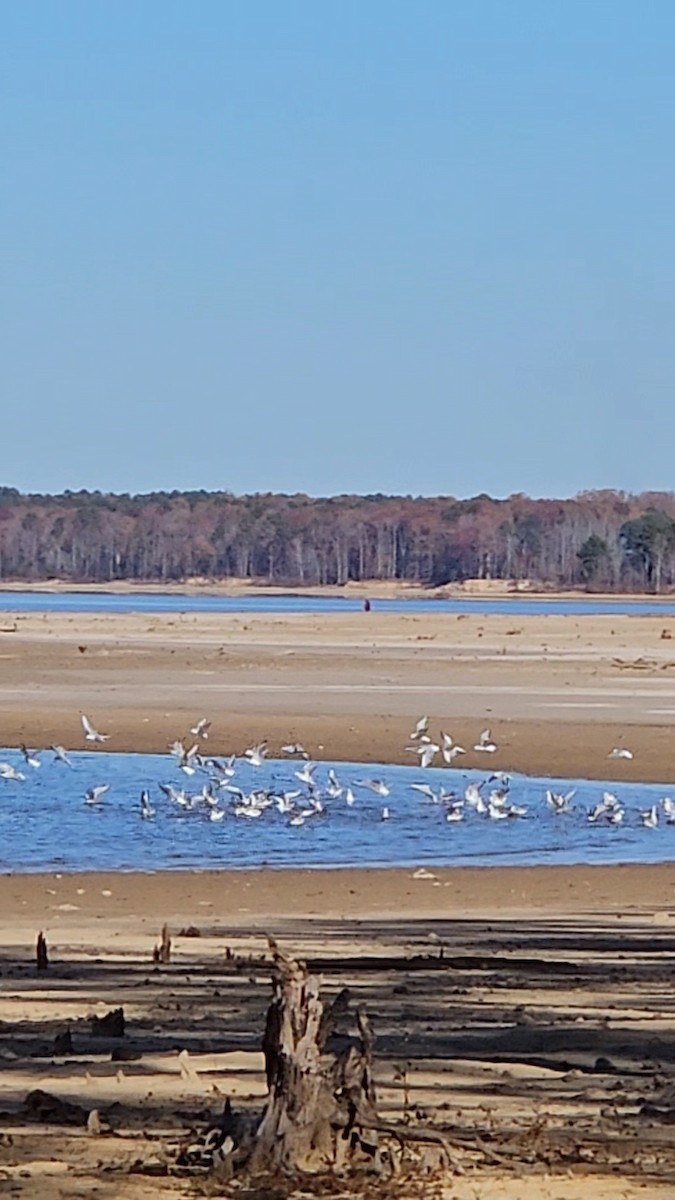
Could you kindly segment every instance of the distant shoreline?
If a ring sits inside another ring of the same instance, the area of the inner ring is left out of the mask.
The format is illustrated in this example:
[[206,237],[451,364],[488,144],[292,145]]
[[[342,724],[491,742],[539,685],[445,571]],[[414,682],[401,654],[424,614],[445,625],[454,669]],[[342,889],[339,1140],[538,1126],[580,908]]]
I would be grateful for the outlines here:
[[176,583],[163,583],[148,581],[112,581],[104,583],[71,582],[59,580],[27,582],[17,580],[0,581],[0,593],[28,593],[49,595],[70,594],[127,595],[173,595],[251,598],[271,597],[343,599],[396,600],[455,600],[478,601],[492,599],[521,601],[525,599],[555,601],[620,601],[624,603],[672,603],[675,592],[654,593],[642,592],[590,592],[581,589],[553,590],[531,586],[518,587],[505,581],[469,581],[465,584],[428,588],[415,583],[377,581],[351,582],[341,586],[271,585],[246,579],[209,580],[194,579]]

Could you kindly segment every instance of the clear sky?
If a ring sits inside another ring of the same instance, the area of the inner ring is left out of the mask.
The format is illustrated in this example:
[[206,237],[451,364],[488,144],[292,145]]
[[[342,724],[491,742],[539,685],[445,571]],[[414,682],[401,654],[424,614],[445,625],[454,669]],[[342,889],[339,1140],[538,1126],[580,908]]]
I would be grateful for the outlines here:
[[630,490],[675,488],[675,5],[669,0],[118,0],[20,0],[0,12],[0,402],[3,460],[0,483],[25,490],[198,488],[261,491],[567,495],[605,485]]

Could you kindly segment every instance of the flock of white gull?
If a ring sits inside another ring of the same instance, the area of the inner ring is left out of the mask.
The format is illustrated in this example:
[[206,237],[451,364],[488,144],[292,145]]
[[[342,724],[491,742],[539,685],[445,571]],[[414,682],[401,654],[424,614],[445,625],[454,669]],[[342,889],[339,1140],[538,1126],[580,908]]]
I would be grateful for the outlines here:
[[[334,768],[329,768],[325,782],[317,782],[318,763],[312,762],[301,743],[282,745],[281,754],[298,762],[294,775],[298,785],[287,791],[268,786],[245,790],[233,782],[240,762],[259,769],[269,760],[266,742],[247,748],[239,759],[234,755],[225,758],[211,757],[204,750],[212,722],[203,717],[189,730],[195,741],[188,746],[178,739],[168,747],[174,766],[188,778],[202,782],[201,791],[192,792],[171,783],[159,784],[162,793],[177,812],[198,814],[215,823],[228,815],[247,820],[259,819],[269,810],[282,815],[289,826],[297,827],[327,815],[331,805],[341,801],[349,808],[356,803],[355,789],[364,789],[385,800],[390,794],[390,786],[382,779],[357,779],[350,784],[340,783]],[[530,817],[531,809],[510,799],[510,776],[498,770],[478,782],[468,782],[462,793],[420,781],[409,784],[409,789],[440,808],[448,823],[461,822],[471,814],[494,822]],[[431,767],[438,755],[448,767],[467,752],[445,732],[434,742],[429,732],[429,719],[425,715],[416,722],[406,750],[417,757],[420,769]],[[597,803],[583,810],[589,823],[616,826],[627,821],[627,810],[613,793],[605,791]],[[675,825],[675,802],[667,795],[648,808],[633,814],[645,828],[654,829],[662,824]],[[547,809],[557,816],[580,811],[574,803],[575,788],[563,794],[547,789],[543,798]],[[498,749],[489,729],[484,729],[472,749],[476,755],[493,755]],[[102,744],[109,740],[109,735],[100,733],[85,714],[80,715],[86,743]],[[97,808],[112,785],[101,782],[85,790],[84,803]],[[26,780],[26,773],[8,762],[0,762],[0,779],[20,784]],[[157,814],[148,788],[141,791],[139,817],[151,821]],[[33,772],[42,766],[41,753],[19,746],[26,768]],[[69,752],[61,745],[51,745],[52,761],[73,768]],[[609,759],[632,759],[632,752],[619,746],[609,753]],[[384,822],[391,817],[389,806],[383,805],[380,816]]]

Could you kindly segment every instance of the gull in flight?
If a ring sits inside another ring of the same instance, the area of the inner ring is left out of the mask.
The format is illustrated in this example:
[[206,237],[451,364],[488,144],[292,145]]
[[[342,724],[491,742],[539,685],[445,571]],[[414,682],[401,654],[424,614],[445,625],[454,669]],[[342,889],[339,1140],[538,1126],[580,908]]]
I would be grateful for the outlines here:
[[11,765],[2,761],[0,764],[0,778],[15,781],[24,781],[26,777],[23,773],[17,770]]
[[299,771],[294,772],[295,777],[301,782],[311,787],[315,787],[314,774],[316,770],[316,764],[308,761],[302,767]]
[[479,742],[473,747],[474,751],[492,753],[497,750],[497,746],[491,739],[491,732],[489,728],[482,731],[480,735]]
[[285,792],[276,797],[276,807],[278,812],[282,815],[288,815],[292,814],[294,806],[294,801],[303,794],[300,790]]
[[88,789],[85,794],[85,803],[93,805],[99,803],[103,795],[109,790],[110,786],[108,783],[104,785],[98,785]]
[[208,739],[208,731],[211,726],[212,722],[205,718],[201,718],[197,722],[195,726],[190,729],[190,733],[199,738]]
[[415,790],[426,797],[434,803],[438,803],[439,798],[432,788],[426,784],[409,784],[411,790]]
[[429,725],[429,720],[428,716],[424,716],[419,718],[412,733],[410,735],[410,740],[420,740],[423,736],[427,734]]
[[232,755],[223,762],[218,759],[212,758],[205,760],[205,766],[216,772],[216,774],[225,778],[231,778],[236,774],[235,761],[235,755]]
[[162,791],[166,795],[168,799],[177,804],[183,808],[191,808],[191,802],[184,790],[175,788],[170,784],[161,784],[160,782],[159,786]]
[[432,742],[428,742],[419,746],[416,751],[419,757],[419,761],[420,767],[425,769],[429,767],[440,748],[438,745]]
[[143,789],[140,796],[141,816],[144,819],[152,819],[155,815],[155,809],[151,806],[149,793],[147,789]]
[[355,786],[356,786],[368,789],[372,791],[376,794],[385,797],[390,794],[390,789],[382,780],[355,780]]
[[102,734],[97,731],[92,724],[89,719],[85,714],[81,714],[81,721],[85,734],[86,740],[97,743],[103,743],[109,739],[109,735]]
[[258,767],[262,766],[267,753],[266,741],[261,743],[244,751],[244,756],[248,761],[251,766]]
[[286,754],[291,755],[298,755],[307,758],[309,757],[304,747],[299,743],[291,743],[281,746],[281,751]]
[[450,765],[455,757],[466,752],[461,746],[454,744],[451,736],[442,732],[441,735],[443,744],[441,748],[443,758],[446,764]]
[[658,825],[659,816],[657,806],[653,805],[650,809],[641,812],[640,817],[642,824],[647,828],[655,829]]
[[59,763],[59,761],[72,768],[72,764],[68,758],[66,749],[61,745],[51,745],[50,748],[53,752],[55,756],[54,761]]
[[37,752],[31,751],[28,750],[25,744],[21,743],[19,748],[24,759],[27,765],[34,769],[38,769],[41,765],[40,759],[37,756]]
[[334,770],[330,769],[328,773],[328,784],[326,790],[328,797],[332,799],[338,799],[343,794],[344,790],[343,786],[339,782]]
[[608,755],[608,759],[623,759],[630,760],[634,757],[632,752],[626,748],[615,747]]
[[169,747],[170,754],[178,759],[178,767],[188,776],[195,774],[196,768],[194,764],[200,765],[201,761],[198,754],[199,748],[197,743],[186,750],[181,741],[174,741]]

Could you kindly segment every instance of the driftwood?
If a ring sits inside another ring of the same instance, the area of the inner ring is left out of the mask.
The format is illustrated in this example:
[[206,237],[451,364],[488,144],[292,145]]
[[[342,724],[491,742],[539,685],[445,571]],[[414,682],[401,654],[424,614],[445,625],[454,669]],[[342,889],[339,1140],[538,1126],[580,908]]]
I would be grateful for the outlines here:
[[48,969],[49,964],[47,943],[42,931],[39,931],[36,943],[36,966],[38,971],[43,971]]
[[[441,1133],[387,1124],[379,1118],[373,1075],[373,1033],[365,1011],[350,1012],[350,993],[345,987],[330,1005],[321,1002],[318,980],[310,974],[305,964],[287,957],[270,938],[273,961],[273,998],[268,1010],[262,1043],[268,1087],[267,1103],[259,1119],[233,1114],[228,1100],[222,1118],[200,1137],[184,1147],[178,1159],[178,1166],[217,1170],[220,1178],[227,1179],[239,1167],[252,1175],[274,1177],[311,1173],[366,1171],[386,1179],[397,1167],[391,1144],[420,1143],[436,1150],[434,1164],[458,1168]],[[345,1033],[347,1022],[355,1023],[356,1029]],[[387,1139],[388,1146],[380,1147],[380,1134]]]

